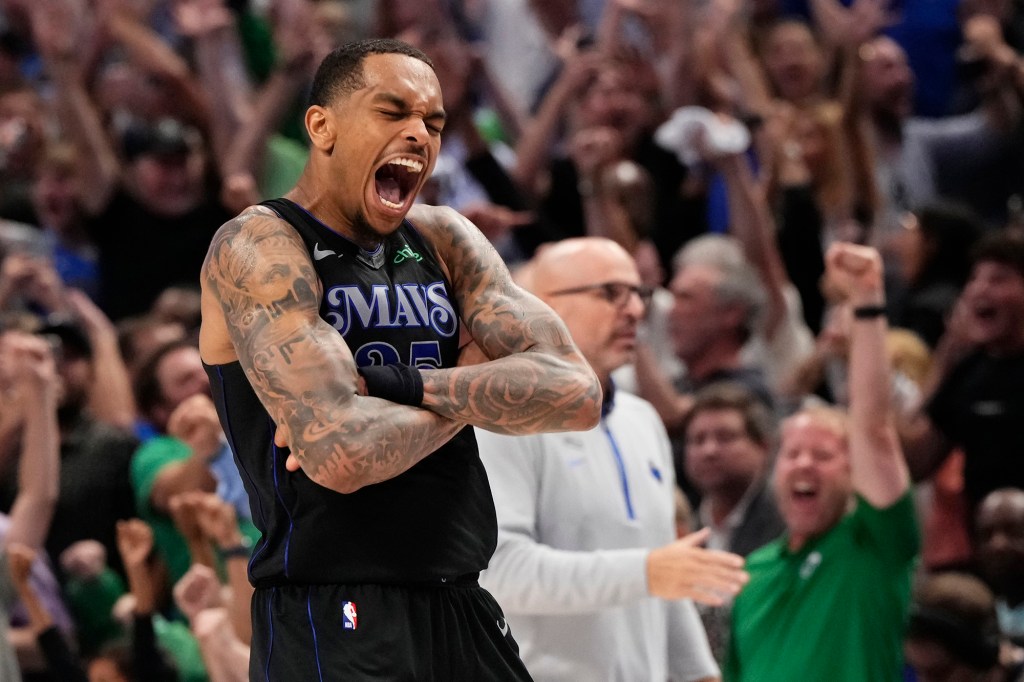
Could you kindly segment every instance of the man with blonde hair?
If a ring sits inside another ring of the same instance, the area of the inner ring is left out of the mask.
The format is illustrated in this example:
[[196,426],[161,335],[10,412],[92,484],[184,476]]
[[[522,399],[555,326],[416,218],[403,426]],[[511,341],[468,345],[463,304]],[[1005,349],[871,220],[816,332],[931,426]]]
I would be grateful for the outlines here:
[[910,492],[909,476],[894,426],[891,405],[881,258],[873,248],[837,243],[827,254],[827,278],[846,296],[854,311],[850,340],[850,413],[821,406],[801,411],[784,422],[773,481],[774,491],[786,529],[783,536],[747,557],[751,581],[734,602],[729,653],[724,673],[730,682],[762,680],[828,680],[856,682],[901,679],[903,629],[909,604],[911,575],[920,543]]

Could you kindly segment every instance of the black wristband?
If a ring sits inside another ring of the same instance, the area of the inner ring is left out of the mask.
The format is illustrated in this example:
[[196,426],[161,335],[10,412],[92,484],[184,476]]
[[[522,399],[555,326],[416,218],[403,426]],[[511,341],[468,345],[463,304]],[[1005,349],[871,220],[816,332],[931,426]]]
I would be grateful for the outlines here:
[[232,558],[243,558],[247,559],[250,557],[251,551],[249,547],[244,544],[237,545],[225,548],[218,548],[217,553],[222,560]]
[[422,376],[417,368],[400,363],[381,366],[376,365],[358,368],[358,372],[364,379],[368,395],[388,400],[395,403],[419,407],[423,401],[424,388]]
[[853,308],[853,315],[855,319],[871,319],[886,316],[886,307],[883,305],[866,305]]

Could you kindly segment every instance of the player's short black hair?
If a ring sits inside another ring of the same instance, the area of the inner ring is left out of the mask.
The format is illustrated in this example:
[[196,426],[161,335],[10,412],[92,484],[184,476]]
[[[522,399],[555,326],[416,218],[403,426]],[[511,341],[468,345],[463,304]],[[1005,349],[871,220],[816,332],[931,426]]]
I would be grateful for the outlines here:
[[433,68],[433,64],[429,57],[419,49],[399,40],[375,38],[356,41],[340,46],[325,57],[316,71],[309,97],[309,106],[326,106],[340,96],[346,95],[364,86],[362,64],[367,56],[377,54],[396,54],[408,56],[420,60]]

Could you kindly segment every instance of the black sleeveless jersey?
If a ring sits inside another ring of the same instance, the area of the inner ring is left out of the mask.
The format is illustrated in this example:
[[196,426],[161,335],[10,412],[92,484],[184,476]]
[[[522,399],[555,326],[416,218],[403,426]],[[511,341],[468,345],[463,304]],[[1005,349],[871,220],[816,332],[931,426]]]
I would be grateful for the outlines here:
[[[249,495],[254,521],[263,534],[249,563],[250,578],[258,588],[281,584],[412,583],[450,580],[483,570],[496,547],[497,530],[494,505],[472,428],[465,428],[447,444],[395,478],[344,495],[314,483],[301,470],[292,474],[285,469],[286,451],[273,446],[275,424],[254,393],[238,362],[207,367],[219,415]],[[460,323],[456,299],[431,248],[407,220],[371,255],[324,225],[295,203],[282,199],[263,202],[293,226],[305,243],[324,289],[319,315],[341,333],[359,365],[402,363],[424,367],[452,367],[457,361]]]

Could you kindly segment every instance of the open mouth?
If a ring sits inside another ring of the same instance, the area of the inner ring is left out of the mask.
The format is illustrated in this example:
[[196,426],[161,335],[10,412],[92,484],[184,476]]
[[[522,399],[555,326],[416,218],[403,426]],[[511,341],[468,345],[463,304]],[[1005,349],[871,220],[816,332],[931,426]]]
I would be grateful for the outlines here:
[[808,482],[798,482],[792,486],[791,493],[793,499],[802,502],[812,502],[816,499],[818,492],[817,487]]
[[995,319],[998,314],[998,310],[995,306],[985,305],[976,305],[973,310],[974,316],[980,321],[990,321]]
[[404,208],[408,199],[417,185],[420,175],[425,167],[423,161],[410,157],[400,157],[391,160],[379,168],[375,174],[375,187],[378,197],[383,205],[390,209],[396,210]]

